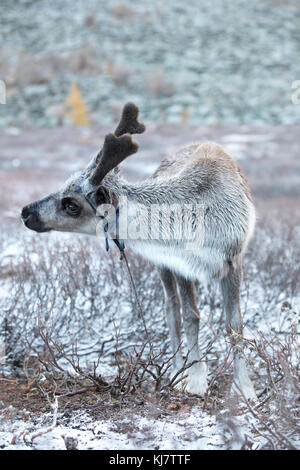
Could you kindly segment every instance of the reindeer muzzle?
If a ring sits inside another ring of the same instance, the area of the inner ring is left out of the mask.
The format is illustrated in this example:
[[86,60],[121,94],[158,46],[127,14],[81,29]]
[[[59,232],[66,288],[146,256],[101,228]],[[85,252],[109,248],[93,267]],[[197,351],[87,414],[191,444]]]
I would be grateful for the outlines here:
[[36,205],[34,203],[28,205],[23,208],[21,214],[21,218],[23,222],[26,227],[37,232],[46,232],[50,230],[46,228],[45,224],[41,221],[39,215]]

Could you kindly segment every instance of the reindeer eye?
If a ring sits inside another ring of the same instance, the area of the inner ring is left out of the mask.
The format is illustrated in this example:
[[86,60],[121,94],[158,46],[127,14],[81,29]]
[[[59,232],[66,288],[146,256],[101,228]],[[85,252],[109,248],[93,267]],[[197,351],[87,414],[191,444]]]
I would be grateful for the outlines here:
[[68,215],[76,217],[77,215],[78,217],[81,211],[81,207],[75,202],[71,199],[70,198],[66,198],[62,200],[62,205],[63,209]]

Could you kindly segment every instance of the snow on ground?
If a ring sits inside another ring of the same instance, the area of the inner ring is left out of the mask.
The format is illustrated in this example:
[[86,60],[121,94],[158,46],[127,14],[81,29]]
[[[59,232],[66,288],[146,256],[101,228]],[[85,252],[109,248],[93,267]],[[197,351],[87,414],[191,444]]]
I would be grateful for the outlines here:
[[[88,415],[85,411],[76,413],[68,423],[68,425],[64,425],[64,419],[58,420],[62,422],[49,431],[49,427],[37,425],[33,428],[32,424],[18,419],[13,423],[2,424],[0,434],[0,448],[19,450],[31,449],[42,450],[66,450],[66,441],[74,440],[77,450],[85,449],[104,450],[137,450],[141,449],[178,450],[222,450],[229,449],[233,450],[240,449],[243,444],[247,443],[249,449],[255,450],[265,443],[265,439],[250,432],[249,417],[241,416],[234,417],[227,421],[219,421],[216,417],[205,412],[199,407],[194,407],[188,412],[181,413],[165,418],[154,419],[138,416],[134,416],[134,430],[132,426],[132,418],[124,416],[117,422],[105,421],[96,421]],[[52,417],[48,416],[50,422]]]

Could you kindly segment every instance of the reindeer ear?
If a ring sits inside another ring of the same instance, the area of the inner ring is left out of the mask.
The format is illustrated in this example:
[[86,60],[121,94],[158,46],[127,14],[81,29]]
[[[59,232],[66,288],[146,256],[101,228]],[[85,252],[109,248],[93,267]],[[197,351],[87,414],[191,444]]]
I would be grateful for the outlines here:
[[122,114],[121,119],[115,131],[115,136],[120,136],[127,133],[132,134],[139,134],[144,132],[146,128],[143,123],[138,122],[138,118],[139,110],[137,106],[133,103],[129,102],[124,106]]
[[97,190],[95,194],[95,201],[97,206],[98,206],[102,204],[106,204],[110,202],[110,199],[108,191],[102,186],[100,186]]

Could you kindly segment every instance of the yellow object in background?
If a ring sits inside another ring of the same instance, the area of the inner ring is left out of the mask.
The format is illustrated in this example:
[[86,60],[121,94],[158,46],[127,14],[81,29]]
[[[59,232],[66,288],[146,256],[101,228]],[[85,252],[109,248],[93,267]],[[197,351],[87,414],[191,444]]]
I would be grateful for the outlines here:
[[89,120],[87,114],[86,107],[83,101],[80,91],[79,87],[74,83],[72,83],[70,88],[70,92],[67,98],[66,103],[68,109],[67,114],[68,117],[71,121],[73,125],[81,126],[85,126],[89,124]]

